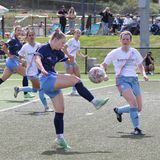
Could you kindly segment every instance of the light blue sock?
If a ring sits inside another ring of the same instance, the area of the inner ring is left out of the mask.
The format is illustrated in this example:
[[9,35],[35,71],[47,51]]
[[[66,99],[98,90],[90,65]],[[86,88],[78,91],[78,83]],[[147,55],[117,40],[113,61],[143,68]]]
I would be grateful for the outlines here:
[[75,87],[73,85],[72,90],[74,92],[76,92],[77,91]]
[[45,109],[49,108],[48,107],[46,98],[45,98],[43,89],[39,89],[39,97]]
[[138,108],[134,106],[131,106],[130,111],[130,117],[134,128],[139,128],[139,119],[138,112]]
[[31,86],[27,86],[25,87],[19,87],[19,91],[30,92],[37,92],[37,89],[35,88],[29,87]]
[[125,105],[117,108],[118,110],[117,109],[118,113],[129,113],[130,111],[130,105]]

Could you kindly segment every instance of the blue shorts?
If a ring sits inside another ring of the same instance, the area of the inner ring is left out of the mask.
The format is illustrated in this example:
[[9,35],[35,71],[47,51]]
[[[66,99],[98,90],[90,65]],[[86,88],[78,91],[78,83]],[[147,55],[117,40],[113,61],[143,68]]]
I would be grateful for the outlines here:
[[135,96],[139,96],[141,94],[140,87],[138,79],[138,77],[131,77],[121,76],[117,78],[116,81],[116,86],[118,87],[118,91],[119,90],[121,95],[123,94],[121,93],[127,89],[131,89],[133,92]]
[[18,67],[20,63],[18,57],[10,58],[9,56],[6,60],[6,65],[9,70],[13,72],[14,72],[14,70]]
[[64,63],[64,67],[67,69],[76,67],[77,65],[77,63],[75,62],[71,63]]
[[48,75],[44,75],[40,74],[39,79],[40,77],[40,88],[42,88],[47,95],[52,98],[59,94],[61,91],[60,89],[56,90],[54,89],[55,87],[55,83],[57,78],[57,74],[53,72],[49,72]]

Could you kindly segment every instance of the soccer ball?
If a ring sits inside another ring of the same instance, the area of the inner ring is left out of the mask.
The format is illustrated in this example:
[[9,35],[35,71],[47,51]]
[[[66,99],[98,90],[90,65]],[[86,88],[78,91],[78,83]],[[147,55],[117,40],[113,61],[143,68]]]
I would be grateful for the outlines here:
[[91,82],[95,83],[99,83],[103,81],[105,76],[105,72],[104,69],[103,69],[99,67],[92,67],[89,72],[88,75],[89,78]]

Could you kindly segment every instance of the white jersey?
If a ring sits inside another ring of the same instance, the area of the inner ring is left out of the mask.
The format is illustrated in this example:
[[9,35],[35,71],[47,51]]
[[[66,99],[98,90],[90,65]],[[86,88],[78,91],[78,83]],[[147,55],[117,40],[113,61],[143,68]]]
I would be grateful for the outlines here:
[[67,50],[70,55],[74,56],[74,62],[76,62],[76,55],[79,50],[80,52],[80,41],[75,39],[76,38],[72,38],[68,40],[66,44],[68,46]]
[[[120,75],[127,76],[137,76],[136,71],[137,65],[142,63],[143,62],[143,58],[139,52],[135,48],[131,48],[131,46],[128,51],[128,52],[123,51],[121,47],[116,49],[115,49],[110,52],[106,57],[107,58],[105,58],[103,63],[108,64],[106,65],[113,64],[114,66],[114,68],[116,76],[120,74]],[[122,68],[122,72],[121,70]]]
[[34,46],[33,46],[28,43],[24,44],[21,49],[18,53],[20,56],[24,56],[27,63],[26,71],[26,75],[29,76],[34,76],[38,74],[38,69],[36,65],[35,60],[34,54],[37,49],[38,48],[39,48],[41,44],[37,42],[35,42]]

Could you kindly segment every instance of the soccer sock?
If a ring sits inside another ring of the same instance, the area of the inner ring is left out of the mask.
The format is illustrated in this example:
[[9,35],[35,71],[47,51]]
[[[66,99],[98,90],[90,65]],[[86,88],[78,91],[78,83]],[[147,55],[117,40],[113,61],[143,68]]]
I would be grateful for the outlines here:
[[89,90],[85,87],[81,81],[79,81],[79,82],[75,84],[75,89],[76,87],[77,91],[79,94],[81,96],[90,102],[94,99],[94,97]]
[[130,117],[134,128],[139,128],[139,119],[138,112],[138,108],[134,106],[131,106],[130,111]]
[[57,138],[60,139],[64,139],[64,135],[62,134],[57,134]]
[[72,88],[73,93],[74,92],[76,92],[77,91],[74,85]]
[[20,91],[29,92],[37,92],[37,89],[35,88],[33,88],[29,86],[25,87],[18,87],[19,92]]
[[0,84],[2,84],[4,82],[0,77]]
[[125,105],[117,108],[118,110],[117,109],[118,113],[129,113],[130,111],[130,105]]
[[54,122],[55,130],[56,130],[56,134],[59,134],[57,135],[62,134],[63,134],[64,128],[64,123],[63,119],[64,113],[59,113],[55,112]]
[[[23,78],[22,83],[23,87],[28,86],[28,81],[27,76],[23,76]],[[27,94],[27,92],[24,92],[24,94]]]
[[44,93],[43,89],[39,89],[39,97],[45,109],[48,108],[47,101],[44,95]]

